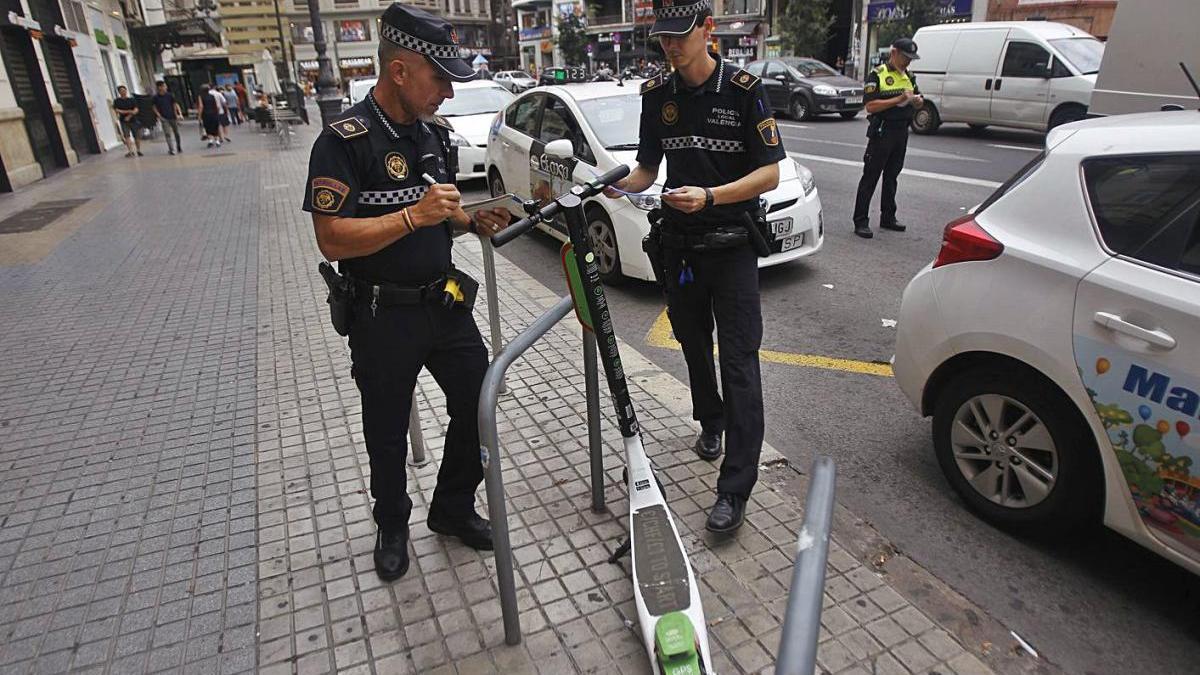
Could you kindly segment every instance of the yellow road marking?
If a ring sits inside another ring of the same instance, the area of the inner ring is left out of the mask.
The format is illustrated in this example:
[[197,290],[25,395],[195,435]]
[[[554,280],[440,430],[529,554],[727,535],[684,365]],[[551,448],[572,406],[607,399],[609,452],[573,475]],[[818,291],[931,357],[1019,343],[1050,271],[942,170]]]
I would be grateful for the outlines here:
[[[805,354],[799,354],[767,350],[759,350],[760,361],[803,367],[824,369],[886,377],[893,377],[892,367],[888,364]],[[651,346],[676,350],[681,350],[681,344],[673,338],[669,319],[665,310],[659,315],[646,335],[646,343]]]

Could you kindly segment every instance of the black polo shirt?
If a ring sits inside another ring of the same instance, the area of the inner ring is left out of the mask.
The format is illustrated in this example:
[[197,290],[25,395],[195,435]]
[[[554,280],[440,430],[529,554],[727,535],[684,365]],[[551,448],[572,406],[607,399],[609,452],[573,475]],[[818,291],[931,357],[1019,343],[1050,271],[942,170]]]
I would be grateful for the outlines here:
[[[372,95],[348,109],[321,133],[312,148],[303,211],[352,218],[368,218],[395,212],[420,200],[428,190],[428,183],[422,179],[422,156],[433,155],[438,167],[428,173],[438,182],[453,184],[455,179],[448,134],[449,124],[439,117],[434,121],[401,125],[390,119],[375,104]],[[340,261],[339,270],[361,280],[411,285],[425,284],[441,277],[451,266],[451,230],[446,225],[421,228],[371,255]]]
[[[714,187],[734,182],[761,167],[776,163],[787,156],[759,78],[724,62],[715,54],[717,65],[707,82],[694,89],[689,89],[677,73],[660,75],[643,83],[638,164],[656,168],[665,155],[667,161],[666,189],[685,186]],[[666,220],[679,225],[731,225],[739,223],[742,213],[758,209],[756,199],[710,207],[693,214],[683,214],[663,204]]]

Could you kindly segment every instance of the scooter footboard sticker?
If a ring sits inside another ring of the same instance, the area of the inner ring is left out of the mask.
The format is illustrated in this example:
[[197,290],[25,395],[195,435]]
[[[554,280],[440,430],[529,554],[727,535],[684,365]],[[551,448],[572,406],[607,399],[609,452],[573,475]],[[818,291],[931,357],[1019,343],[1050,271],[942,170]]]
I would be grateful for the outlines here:
[[660,616],[669,612],[686,610],[690,604],[690,590],[685,557],[676,538],[666,508],[661,505],[652,505],[638,511],[632,516],[635,547],[635,567],[639,591],[649,612],[653,615]]

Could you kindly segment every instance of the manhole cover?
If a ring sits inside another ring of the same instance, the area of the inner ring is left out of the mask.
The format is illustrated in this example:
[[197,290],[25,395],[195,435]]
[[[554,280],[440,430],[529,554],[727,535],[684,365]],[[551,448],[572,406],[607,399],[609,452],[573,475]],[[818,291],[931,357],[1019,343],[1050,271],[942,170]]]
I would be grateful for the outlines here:
[[82,204],[87,203],[90,199],[73,199],[42,202],[0,221],[0,234],[33,232],[39,230]]

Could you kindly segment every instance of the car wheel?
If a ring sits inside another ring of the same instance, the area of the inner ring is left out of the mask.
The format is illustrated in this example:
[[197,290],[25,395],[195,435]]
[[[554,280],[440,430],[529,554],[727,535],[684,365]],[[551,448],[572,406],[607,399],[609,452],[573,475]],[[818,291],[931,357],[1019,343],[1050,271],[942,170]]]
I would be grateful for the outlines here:
[[1086,109],[1081,106],[1075,105],[1068,105],[1058,108],[1052,115],[1049,122],[1048,130],[1061,125],[1086,119],[1087,114]]
[[499,172],[499,171],[494,168],[490,171],[489,182],[489,187],[492,198],[506,194],[504,181]]
[[848,120],[857,118],[858,111],[841,111],[840,114],[842,118]]
[[968,126],[971,131],[976,133],[980,133],[987,129],[989,125],[987,124],[969,123]]
[[617,238],[610,218],[600,207],[594,207],[588,210],[588,233],[593,252],[596,256],[601,279],[605,284],[615,285],[623,279],[622,275]]
[[942,389],[934,406],[933,437],[938,464],[953,488],[974,512],[998,526],[1044,533],[1060,533],[1097,517],[1103,481],[1093,437],[1074,405],[1061,391],[1024,369],[985,367],[964,372]]
[[788,112],[790,117],[794,120],[799,121],[807,121],[812,119],[811,104],[803,93],[793,97],[789,104]]
[[923,107],[916,112],[912,120],[911,125],[912,130],[917,134],[926,135],[935,133],[941,123],[937,109],[931,103],[926,102]]

